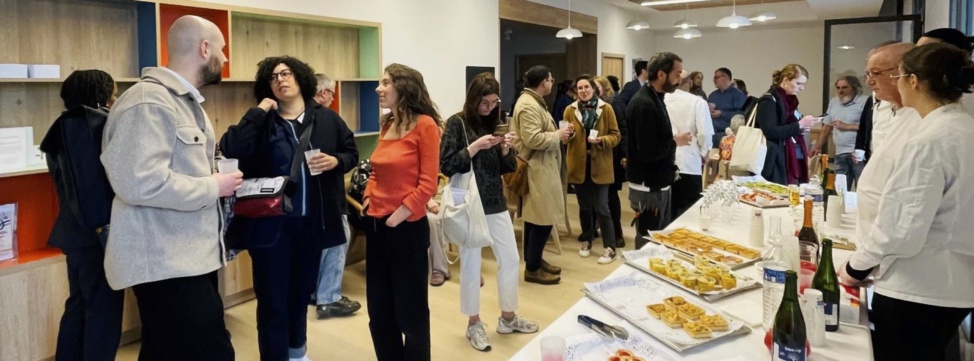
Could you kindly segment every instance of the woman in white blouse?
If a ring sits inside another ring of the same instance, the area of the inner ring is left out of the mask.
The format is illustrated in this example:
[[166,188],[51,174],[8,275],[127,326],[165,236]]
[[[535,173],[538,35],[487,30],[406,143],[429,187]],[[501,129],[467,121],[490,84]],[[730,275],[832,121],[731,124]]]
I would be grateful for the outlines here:
[[907,125],[914,132],[905,143],[874,155],[862,174],[858,190],[859,207],[857,237],[860,246],[847,264],[840,268],[840,281],[848,286],[861,285],[870,273],[874,278],[875,292],[873,300],[874,354],[876,360],[943,360],[945,347],[961,321],[974,307],[974,212],[969,208],[974,202],[974,120],[958,103],[962,93],[970,93],[974,78],[974,64],[960,49],[944,44],[931,44],[915,48],[904,55],[897,74],[889,75],[898,79],[897,86],[905,107],[913,107],[923,119],[916,124]]

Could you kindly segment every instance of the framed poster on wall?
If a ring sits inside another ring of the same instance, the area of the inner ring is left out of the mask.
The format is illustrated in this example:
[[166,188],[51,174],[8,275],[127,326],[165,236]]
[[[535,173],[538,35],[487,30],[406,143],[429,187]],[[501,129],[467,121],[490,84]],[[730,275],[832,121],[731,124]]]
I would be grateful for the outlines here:
[[15,203],[0,205],[0,261],[5,261],[16,257],[17,244],[16,241],[17,209]]

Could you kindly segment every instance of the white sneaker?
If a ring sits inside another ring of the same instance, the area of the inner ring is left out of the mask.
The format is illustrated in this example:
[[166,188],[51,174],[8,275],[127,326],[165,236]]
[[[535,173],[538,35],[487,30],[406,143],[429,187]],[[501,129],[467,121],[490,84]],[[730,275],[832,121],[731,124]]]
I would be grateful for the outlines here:
[[486,334],[486,327],[484,323],[478,321],[475,325],[469,325],[466,332],[466,336],[473,348],[479,351],[489,351],[492,349]]
[[616,256],[616,252],[611,248],[606,248],[602,256],[598,259],[598,263],[601,264],[609,264],[613,262],[615,260]]
[[289,358],[289,361],[312,361],[306,356],[299,358]]
[[537,332],[539,328],[539,324],[534,321],[530,321],[523,318],[519,315],[517,315],[510,321],[506,320],[501,316],[498,320],[497,333],[503,334],[507,334],[515,332],[528,333],[533,333]]
[[578,253],[580,257],[585,258],[589,257],[591,254],[591,242],[581,242],[581,247]]

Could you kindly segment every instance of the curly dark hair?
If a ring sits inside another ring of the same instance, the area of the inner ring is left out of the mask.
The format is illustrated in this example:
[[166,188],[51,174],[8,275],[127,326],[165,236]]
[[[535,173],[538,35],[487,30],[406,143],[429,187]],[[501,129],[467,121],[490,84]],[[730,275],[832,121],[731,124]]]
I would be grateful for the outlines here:
[[[396,103],[396,109],[382,117],[381,126],[385,127],[394,122],[397,129],[409,129],[419,115],[426,115],[432,117],[438,127],[442,128],[442,120],[435,105],[431,99],[422,75],[419,71],[405,65],[394,63],[386,67],[384,73],[388,74],[394,88],[398,96]],[[401,119],[394,119],[392,114],[398,114]]]
[[317,82],[314,69],[306,63],[296,58],[287,55],[278,57],[268,57],[258,63],[258,69],[255,76],[254,91],[253,90],[255,101],[258,103],[267,98],[279,101],[274,95],[271,86],[271,76],[278,65],[283,64],[287,66],[293,74],[293,78],[300,89],[302,96],[306,102],[313,99],[317,89]]
[[101,70],[94,69],[90,70],[80,70],[72,72],[64,81],[61,88],[60,95],[64,103],[64,107],[69,110],[83,105],[92,108],[97,108],[108,105],[108,101],[112,98],[115,90],[115,83],[112,77],[108,73]]

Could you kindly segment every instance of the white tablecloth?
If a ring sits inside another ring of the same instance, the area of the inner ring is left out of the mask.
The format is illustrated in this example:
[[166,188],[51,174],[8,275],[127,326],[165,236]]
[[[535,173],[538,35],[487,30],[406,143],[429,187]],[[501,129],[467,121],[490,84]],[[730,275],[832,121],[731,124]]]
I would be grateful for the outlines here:
[[[758,326],[749,334],[718,341],[678,353],[644,333],[657,349],[669,353],[674,360],[720,361],[725,360],[770,360],[770,354],[764,343],[765,330]],[[565,337],[591,332],[577,322],[577,315],[584,314],[611,324],[621,324],[626,322],[612,312],[586,297],[580,292],[580,300],[540,333],[510,359],[520,361],[541,361],[539,341],[543,338],[552,335]],[[870,332],[863,324],[868,324],[863,307],[860,325],[841,324],[838,332],[826,332],[826,346],[812,347],[811,360],[815,361],[834,360],[850,361],[873,360]],[[715,218],[711,224],[708,234],[733,242],[746,245],[748,241],[749,231],[748,215],[752,207],[741,204],[731,224]],[[733,314],[742,312],[761,315],[763,298],[761,288],[715,301],[712,305]],[[786,234],[793,234],[795,224],[788,208],[765,209],[764,217],[766,234],[769,229],[770,215],[782,216],[782,231]],[[670,225],[668,229],[686,227],[699,232],[697,204]],[[621,257],[615,262],[620,266],[606,278],[615,278],[639,271],[624,264]],[[853,252],[840,250],[833,250],[835,267],[841,267]],[[762,279],[757,269],[752,266],[737,271],[757,279]],[[853,214],[845,214],[843,221],[847,228],[854,224]],[[629,327],[630,332],[643,332],[635,327]],[[659,281],[662,286],[676,288],[663,281]],[[707,302],[698,298],[697,302]]]

